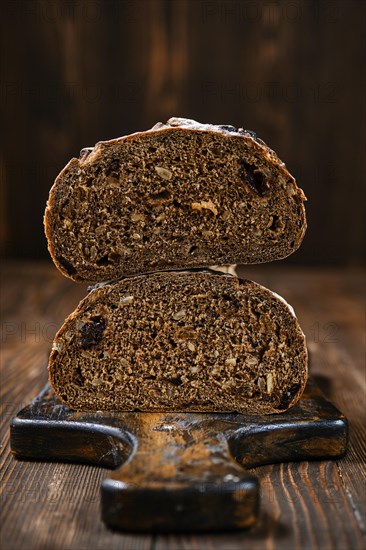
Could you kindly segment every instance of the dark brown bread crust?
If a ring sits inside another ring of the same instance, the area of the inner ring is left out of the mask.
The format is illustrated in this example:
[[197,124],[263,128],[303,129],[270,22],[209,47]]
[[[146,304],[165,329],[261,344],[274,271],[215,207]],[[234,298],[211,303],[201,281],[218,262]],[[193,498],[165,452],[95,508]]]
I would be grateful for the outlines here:
[[49,364],[50,381],[61,400],[72,408],[83,410],[240,412],[266,414],[283,412],[296,403],[302,394],[307,378],[307,354],[304,336],[292,311],[285,301],[260,285],[231,276],[203,271],[177,272],[172,271],[127,278],[117,282],[97,285],[68,318],[55,337]]
[[268,262],[286,257],[300,247],[306,228],[304,204],[305,196],[276,154],[251,132],[229,126],[203,125],[191,120],[172,118],[165,124],[160,123],[151,130],[100,143],[93,148],[83,150],[79,159],[72,159],[57,178],[51,190],[45,214],[45,229],[52,258],[61,272],[76,281],[102,281],[150,271],[240,263],[244,264]]

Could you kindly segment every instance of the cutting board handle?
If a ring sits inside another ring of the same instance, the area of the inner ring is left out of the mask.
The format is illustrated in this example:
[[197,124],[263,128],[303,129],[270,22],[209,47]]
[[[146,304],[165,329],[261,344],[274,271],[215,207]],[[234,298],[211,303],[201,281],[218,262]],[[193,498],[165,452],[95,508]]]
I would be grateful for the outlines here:
[[147,413],[137,417],[137,423],[134,427],[135,449],[125,464],[113,473],[102,485],[102,511],[104,520],[112,527],[139,530],[149,529],[153,524],[157,531],[182,530],[197,530],[237,528],[246,528],[254,522],[258,511],[259,499],[258,482],[234,461],[229,451],[228,444],[223,432],[215,432],[215,423],[210,415],[205,423],[203,415],[188,414],[165,414]]

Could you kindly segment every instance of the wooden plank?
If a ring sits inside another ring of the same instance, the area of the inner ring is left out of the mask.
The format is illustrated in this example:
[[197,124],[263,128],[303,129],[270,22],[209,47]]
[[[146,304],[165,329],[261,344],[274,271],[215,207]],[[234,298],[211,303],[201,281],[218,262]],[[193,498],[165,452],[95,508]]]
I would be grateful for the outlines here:
[[143,537],[139,536],[124,535],[108,530],[100,519],[100,484],[105,474],[104,470],[85,465],[81,466],[66,464],[16,462],[11,458],[11,465],[7,465],[2,485],[3,489],[2,502],[4,508],[2,512],[4,524],[2,535],[3,549],[27,549],[31,548],[68,549],[94,548],[92,549],[119,548],[128,550],[137,549],[145,550],[151,547],[151,537],[147,535]]
[[[296,548],[330,549],[363,548],[362,535],[354,526],[353,512],[339,484],[337,468],[334,463],[313,463],[289,464],[261,467],[260,480],[262,491],[261,513],[258,521],[251,530],[245,533],[227,533],[214,536],[184,536],[167,538],[160,536],[157,540],[156,550],[188,549],[211,550],[225,548],[225,550],[240,550],[247,547],[256,550],[278,549],[289,550]],[[351,522],[349,528],[346,522]],[[329,507],[331,512],[326,512]]]
[[[172,535],[155,537],[117,534],[106,529],[100,519],[98,488],[107,471],[88,466],[16,461],[10,456],[8,441],[8,422],[12,413],[19,409],[40,391],[47,377],[46,364],[50,343],[44,336],[30,333],[35,323],[55,323],[58,327],[84,294],[86,288],[61,278],[49,262],[47,264],[7,263],[2,269],[1,289],[2,311],[2,469],[3,482],[2,539],[4,549],[29,549],[31,540],[32,548],[77,550],[81,548],[142,549],[153,547],[157,550],[210,549],[238,550],[245,547],[261,550],[265,548],[345,548],[360,549],[364,547],[365,503],[365,466],[366,460],[365,435],[363,327],[364,273],[358,270],[299,269],[285,264],[241,268],[241,273],[281,293],[295,308],[311,349],[313,371],[327,396],[350,420],[349,450],[346,456],[338,461],[265,466],[254,470],[262,485],[261,517],[254,528],[247,532],[232,534],[176,536]],[[336,323],[338,330],[334,339],[326,323]],[[18,330],[9,335],[10,326],[3,323],[14,322]],[[28,330],[23,338],[21,328],[22,321]],[[41,495],[40,501],[33,503],[38,491]],[[319,332],[314,331],[314,323],[319,323]]]

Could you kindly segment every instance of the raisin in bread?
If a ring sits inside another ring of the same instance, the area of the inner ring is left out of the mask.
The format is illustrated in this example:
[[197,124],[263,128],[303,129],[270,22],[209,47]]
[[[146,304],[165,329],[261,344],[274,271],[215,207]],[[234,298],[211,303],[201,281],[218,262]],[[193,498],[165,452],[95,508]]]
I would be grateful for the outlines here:
[[268,262],[286,257],[299,247],[306,229],[304,204],[305,196],[276,154],[252,132],[230,126],[212,126],[185,119],[171,118],[166,125],[159,123],[151,130],[96,144],[95,148],[83,149],[79,159],[72,159],[57,178],[51,190],[45,214],[45,229],[52,258],[61,272],[74,280],[98,282],[151,271],[240,263],[244,264]]
[[299,400],[307,381],[307,353],[304,336],[293,312],[283,299],[258,284],[231,276],[207,271],[194,270],[185,272],[161,272],[123,279],[116,282],[97,285],[67,319],[55,338],[49,364],[50,381],[60,399],[72,409],[81,410],[154,411],[195,411],[255,413],[266,414],[283,412]]

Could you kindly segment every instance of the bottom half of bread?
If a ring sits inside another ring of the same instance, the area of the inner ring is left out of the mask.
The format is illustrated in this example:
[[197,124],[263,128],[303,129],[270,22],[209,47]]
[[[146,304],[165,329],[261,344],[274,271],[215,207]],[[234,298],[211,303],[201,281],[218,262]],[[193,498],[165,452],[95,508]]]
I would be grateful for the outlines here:
[[95,287],[68,318],[55,337],[49,363],[50,381],[61,400],[70,407],[77,410],[232,412],[266,414],[283,412],[296,403],[301,396],[307,380],[307,354],[304,336],[290,307],[278,296],[258,284],[231,276],[204,271],[188,272],[163,272],[129,278]]

